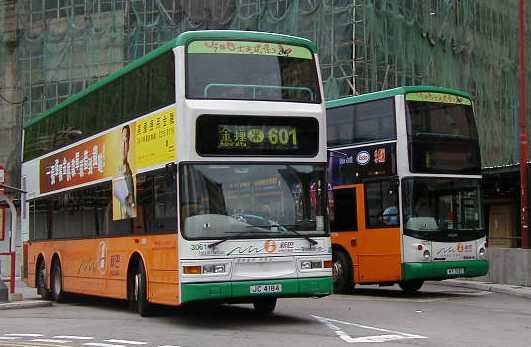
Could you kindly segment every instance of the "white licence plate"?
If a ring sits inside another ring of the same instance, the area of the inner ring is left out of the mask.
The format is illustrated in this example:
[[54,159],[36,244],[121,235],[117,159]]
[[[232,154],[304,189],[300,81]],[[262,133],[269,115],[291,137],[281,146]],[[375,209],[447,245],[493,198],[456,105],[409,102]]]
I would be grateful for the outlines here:
[[256,285],[250,286],[250,293],[252,294],[273,293],[278,293],[282,292],[282,285],[280,284],[268,284],[264,285]]
[[460,267],[458,268],[448,268],[447,271],[447,275],[464,275],[465,273],[465,268]]

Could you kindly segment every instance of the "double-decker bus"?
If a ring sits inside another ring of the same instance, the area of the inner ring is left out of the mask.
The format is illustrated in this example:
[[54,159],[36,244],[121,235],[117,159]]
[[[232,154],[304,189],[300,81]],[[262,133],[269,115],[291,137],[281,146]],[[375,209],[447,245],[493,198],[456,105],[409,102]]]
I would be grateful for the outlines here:
[[316,297],[328,295],[332,290],[332,256],[326,218],[326,135],[323,93],[315,45],[307,39],[269,33],[230,31],[198,31],[185,33],[36,118],[25,125],[22,173],[22,185],[27,192],[22,219],[24,232],[30,237],[25,246],[26,281],[43,295],[60,301],[66,292],[126,299],[142,315],[148,315],[153,304],[177,305],[201,301],[240,302],[253,303],[256,310],[265,313],[273,312],[278,297]]
[[329,172],[328,194],[334,265],[334,284],[337,291],[346,292],[352,289],[354,284],[371,284],[390,285],[398,283],[404,291],[414,292],[420,289],[425,280],[439,280],[457,277],[471,277],[483,275],[488,271],[488,263],[485,258],[486,242],[480,195],[481,168],[480,151],[471,98],[467,93],[452,89],[424,86],[411,86],[329,101],[327,105],[327,124]]

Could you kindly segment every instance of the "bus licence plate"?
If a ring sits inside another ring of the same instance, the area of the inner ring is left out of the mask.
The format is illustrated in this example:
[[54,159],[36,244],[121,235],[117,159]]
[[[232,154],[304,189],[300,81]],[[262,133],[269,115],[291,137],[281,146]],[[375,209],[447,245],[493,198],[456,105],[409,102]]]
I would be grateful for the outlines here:
[[250,286],[250,293],[252,294],[273,293],[278,293],[282,292],[282,285],[280,284],[268,284],[264,285],[256,285]]
[[448,268],[447,271],[447,275],[453,275],[451,276],[460,275],[464,275],[465,273],[465,268],[461,267],[457,268]]

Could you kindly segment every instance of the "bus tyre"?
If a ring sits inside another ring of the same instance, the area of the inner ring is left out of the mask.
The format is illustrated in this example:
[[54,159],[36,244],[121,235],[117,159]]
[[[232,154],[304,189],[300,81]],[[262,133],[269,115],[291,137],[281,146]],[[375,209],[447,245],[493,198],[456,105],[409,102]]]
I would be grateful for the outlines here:
[[423,280],[406,280],[408,281],[403,281],[399,282],[399,286],[405,293],[412,294],[416,293],[422,286],[424,282]]
[[143,317],[147,317],[152,315],[152,308],[151,304],[147,301],[147,278],[144,266],[142,261],[140,261],[136,272],[133,277],[132,282],[132,301],[133,307],[135,307],[137,312]]
[[265,298],[254,301],[253,304],[255,311],[259,314],[266,315],[271,314],[274,310],[276,306],[277,300],[277,298],[273,297],[271,298]]
[[342,251],[333,251],[333,268],[334,292],[338,293],[342,293],[346,294],[351,292],[353,288],[353,279],[352,264],[350,258]]
[[47,280],[47,275],[45,263],[42,259],[38,264],[37,266],[36,273],[36,279],[37,293],[45,300],[49,300],[50,298],[50,292],[47,288],[46,284]]
[[61,266],[59,261],[58,260],[53,263],[51,283],[51,295],[53,300],[57,302],[61,302],[64,298],[63,283],[63,279]]

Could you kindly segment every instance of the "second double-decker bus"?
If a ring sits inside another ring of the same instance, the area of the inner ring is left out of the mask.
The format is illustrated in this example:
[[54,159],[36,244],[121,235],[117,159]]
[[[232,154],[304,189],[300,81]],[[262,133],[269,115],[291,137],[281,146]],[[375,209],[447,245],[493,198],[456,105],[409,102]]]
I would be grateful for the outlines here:
[[452,89],[424,86],[403,87],[327,102],[327,118],[329,159],[329,181],[328,185],[331,233],[334,258],[334,283],[337,291],[346,292],[353,288],[353,284],[371,284],[390,285],[398,283],[404,291],[414,292],[420,289],[425,280],[439,280],[457,277],[470,277],[484,275],[489,268],[485,257],[486,243],[480,195],[481,168],[480,151],[471,98],[467,93]]
[[332,292],[332,256],[326,218],[326,134],[322,86],[315,46],[306,39],[270,33],[227,31],[199,31],[185,33],[50,110],[25,126],[22,174],[22,185],[28,193],[23,203],[22,226],[29,239],[25,244],[26,281],[44,296],[59,300],[68,292],[125,299],[142,315],[149,315],[152,304],[177,305],[201,301],[250,302],[261,313],[273,312],[278,297],[320,297]]

